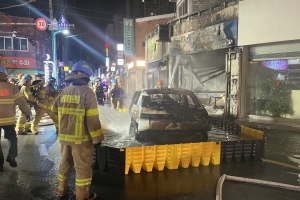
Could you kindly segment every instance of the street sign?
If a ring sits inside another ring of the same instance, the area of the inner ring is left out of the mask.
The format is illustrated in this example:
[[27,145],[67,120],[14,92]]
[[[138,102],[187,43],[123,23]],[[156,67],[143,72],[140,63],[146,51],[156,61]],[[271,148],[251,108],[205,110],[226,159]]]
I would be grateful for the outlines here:
[[48,27],[48,22],[43,18],[38,18],[35,23],[36,27],[38,30],[43,31],[47,29]]
[[70,29],[70,26],[66,19],[62,14],[59,20],[57,25],[58,27],[58,29]]

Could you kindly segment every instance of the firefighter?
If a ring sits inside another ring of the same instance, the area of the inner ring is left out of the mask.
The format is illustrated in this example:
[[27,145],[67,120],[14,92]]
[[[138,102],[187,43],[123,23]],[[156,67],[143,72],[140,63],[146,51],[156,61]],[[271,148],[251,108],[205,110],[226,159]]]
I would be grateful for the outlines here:
[[17,81],[12,77],[10,78],[9,79],[9,83],[16,85]]
[[157,88],[163,88],[163,81],[162,80],[158,80],[157,83]]
[[54,100],[58,94],[54,87],[56,80],[55,78],[50,78],[47,84],[39,90],[37,92],[37,97],[38,101],[36,109],[36,114],[31,125],[31,128],[32,134],[38,134],[38,129],[37,131],[38,125],[38,124],[46,112],[48,114],[53,121],[57,131],[58,127],[58,118],[56,114],[55,114],[51,111],[51,107],[53,103]]
[[92,74],[92,69],[86,62],[80,61],[73,65],[71,73],[66,77],[65,81],[73,84],[63,89],[59,96],[54,101],[52,111],[58,114],[59,118],[59,131],[58,135],[61,145],[61,160],[58,173],[58,186],[54,191],[59,195],[59,199],[68,199],[68,183],[73,167],[75,167],[76,175],[75,183],[76,189],[76,200],[88,200],[95,199],[97,195],[94,193],[90,195],[89,191],[92,179],[92,168],[94,147],[93,144],[98,146],[104,138],[99,118],[99,112],[97,106],[97,102],[93,90],[88,86],[89,78]]
[[[32,82],[32,78],[30,75],[26,74],[25,73],[22,77],[21,82],[21,87],[20,91],[25,97],[27,101],[27,105],[29,109],[34,105],[36,104],[36,99],[32,94],[30,88]],[[30,130],[30,123],[26,121],[26,117],[22,112],[18,111],[18,115],[19,114],[16,126],[16,130],[18,135],[27,135]]]
[[111,100],[111,107],[112,109],[121,108],[123,107],[123,103],[124,93],[123,89],[119,87],[118,86],[117,84],[113,83],[112,86],[112,88],[110,92]]
[[[1,127],[4,131],[4,138],[8,139],[9,143],[9,148],[8,155],[6,160],[10,165],[12,167],[17,167],[17,163],[15,159],[18,153],[17,142],[17,138],[15,128],[15,122],[16,124],[15,117],[16,113],[15,108],[15,104],[19,105],[19,107],[25,115],[27,120],[30,119],[30,114],[31,114],[30,110],[27,106],[27,103],[23,95],[19,92],[18,87],[12,84],[7,82],[7,73],[5,68],[0,64],[0,111],[1,109],[0,116],[0,140],[1,138]],[[0,141],[0,172],[3,171],[4,158]]]

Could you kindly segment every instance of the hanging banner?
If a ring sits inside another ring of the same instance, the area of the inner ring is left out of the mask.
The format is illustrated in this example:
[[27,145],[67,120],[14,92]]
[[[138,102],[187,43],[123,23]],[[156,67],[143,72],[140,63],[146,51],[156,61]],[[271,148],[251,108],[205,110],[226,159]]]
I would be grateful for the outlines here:
[[135,54],[134,53],[134,19],[128,18],[124,18],[124,54],[129,55]]

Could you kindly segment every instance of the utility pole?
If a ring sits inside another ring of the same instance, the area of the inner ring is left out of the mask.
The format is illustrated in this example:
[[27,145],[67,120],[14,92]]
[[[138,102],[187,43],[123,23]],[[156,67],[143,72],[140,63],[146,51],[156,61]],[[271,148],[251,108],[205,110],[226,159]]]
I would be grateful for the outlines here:
[[49,0],[49,6],[50,18],[52,24],[53,16],[53,11],[52,0]]

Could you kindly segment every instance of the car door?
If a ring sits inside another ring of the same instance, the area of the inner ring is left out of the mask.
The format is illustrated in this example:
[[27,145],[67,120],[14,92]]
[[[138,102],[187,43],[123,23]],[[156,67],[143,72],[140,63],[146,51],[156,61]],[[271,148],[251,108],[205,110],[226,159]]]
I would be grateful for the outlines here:
[[132,99],[129,109],[129,113],[131,116],[132,112],[132,109],[133,105],[136,105],[139,97],[140,96],[140,92],[138,91],[136,91],[133,96]]

